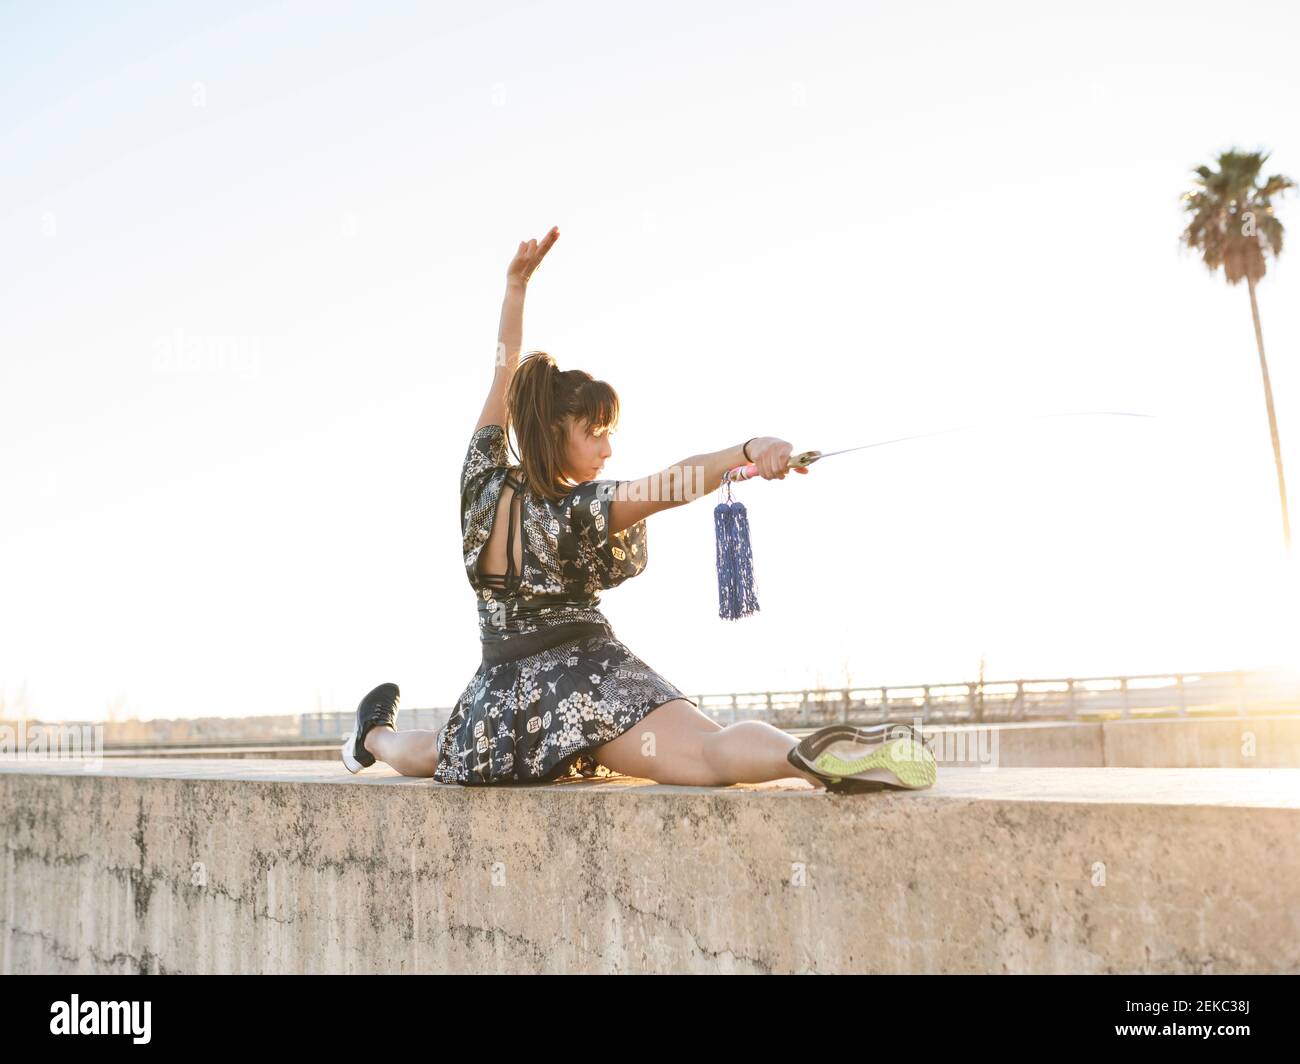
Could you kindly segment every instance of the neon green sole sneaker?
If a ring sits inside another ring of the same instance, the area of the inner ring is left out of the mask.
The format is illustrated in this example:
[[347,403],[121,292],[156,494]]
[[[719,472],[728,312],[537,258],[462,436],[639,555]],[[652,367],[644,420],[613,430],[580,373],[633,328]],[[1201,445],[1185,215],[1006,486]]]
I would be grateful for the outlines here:
[[805,741],[803,752],[807,753],[810,745],[817,752],[812,759],[798,758],[799,748],[792,750],[789,759],[795,765],[813,773],[823,780],[828,791],[852,793],[885,789],[923,789],[934,785],[937,778],[937,764],[926,742],[913,737],[914,731],[889,740],[874,729],[868,735],[864,729],[827,728]]

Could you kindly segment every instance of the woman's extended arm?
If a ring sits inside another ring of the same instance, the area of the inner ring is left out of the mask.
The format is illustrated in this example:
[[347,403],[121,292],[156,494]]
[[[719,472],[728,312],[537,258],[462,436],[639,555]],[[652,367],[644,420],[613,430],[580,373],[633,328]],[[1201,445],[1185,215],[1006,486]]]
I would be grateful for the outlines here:
[[[792,450],[792,444],[775,437],[757,437],[749,443],[747,459],[743,442],[727,449],[693,456],[650,476],[635,481],[621,482],[610,504],[610,534],[618,533],[657,511],[682,505],[717,490],[727,470],[753,462],[764,479],[784,479],[789,470],[788,460]],[[801,473],[808,473],[807,467],[795,467]]]
[[558,239],[559,233],[558,227],[552,227],[539,246],[536,240],[522,241],[507,270],[507,284],[500,317],[493,380],[475,431],[487,425],[506,425],[506,403],[510,382],[517,368],[522,347],[523,309],[528,280],[542,259]]

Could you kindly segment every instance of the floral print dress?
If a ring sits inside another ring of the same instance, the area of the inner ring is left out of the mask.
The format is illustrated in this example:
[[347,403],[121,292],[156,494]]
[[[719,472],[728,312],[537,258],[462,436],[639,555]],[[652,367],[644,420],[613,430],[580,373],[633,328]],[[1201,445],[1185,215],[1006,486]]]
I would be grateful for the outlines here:
[[[610,535],[609,507],[619,481],[599,480],[578,484],[557,504],[522,487],[522,470],[508,464],[506,433],[501,425],[485,425],[472,435],[462,468],[460,483],[464,565],[471,587],[476,591],[482,661],[437,737],[439,758],[434,780],[471,785],[551,781],[611,774],[590,751],[626,732],[653,709],[684,694],[620,642],[600,608],[600,593],[644,571],[647,560],[645,520]],[[480,555],[488,542],[507,478],[515,490],[509,509],[505,574],[483,574],[478,569]],[[513,544],[517,527],[522,533],[522,570],[514,572]]]

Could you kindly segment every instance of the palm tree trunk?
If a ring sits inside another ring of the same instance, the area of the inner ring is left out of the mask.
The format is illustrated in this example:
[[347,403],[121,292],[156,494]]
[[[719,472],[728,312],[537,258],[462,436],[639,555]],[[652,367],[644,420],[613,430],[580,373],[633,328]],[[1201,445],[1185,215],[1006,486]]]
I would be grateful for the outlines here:
[[1277,473],[1282,515],[1284,541],[1286,550],[1290,553],[1291,547],[1289,517],[1282,456],[1280,447],[1279,436],[1264,346],[1255,290],[1255,282],[1247,277],[1255,333],[1259,355],[1271,437]]

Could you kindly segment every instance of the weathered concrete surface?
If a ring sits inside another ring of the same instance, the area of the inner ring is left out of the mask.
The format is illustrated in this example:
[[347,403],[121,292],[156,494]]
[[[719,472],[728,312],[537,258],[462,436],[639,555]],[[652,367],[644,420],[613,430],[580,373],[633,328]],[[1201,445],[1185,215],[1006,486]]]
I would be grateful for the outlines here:
[[340,765],[288,761],[108,760],[94,773],[73,762],[1,761],[0,972],[1063,972],[1300,973],[1300,769],[941,769],[939,783],[928,791],[845,796],[818,793],[801,781],[710,789],[668,787],[632,780],[468,789],[401,777],[382,765],[353,778]]

